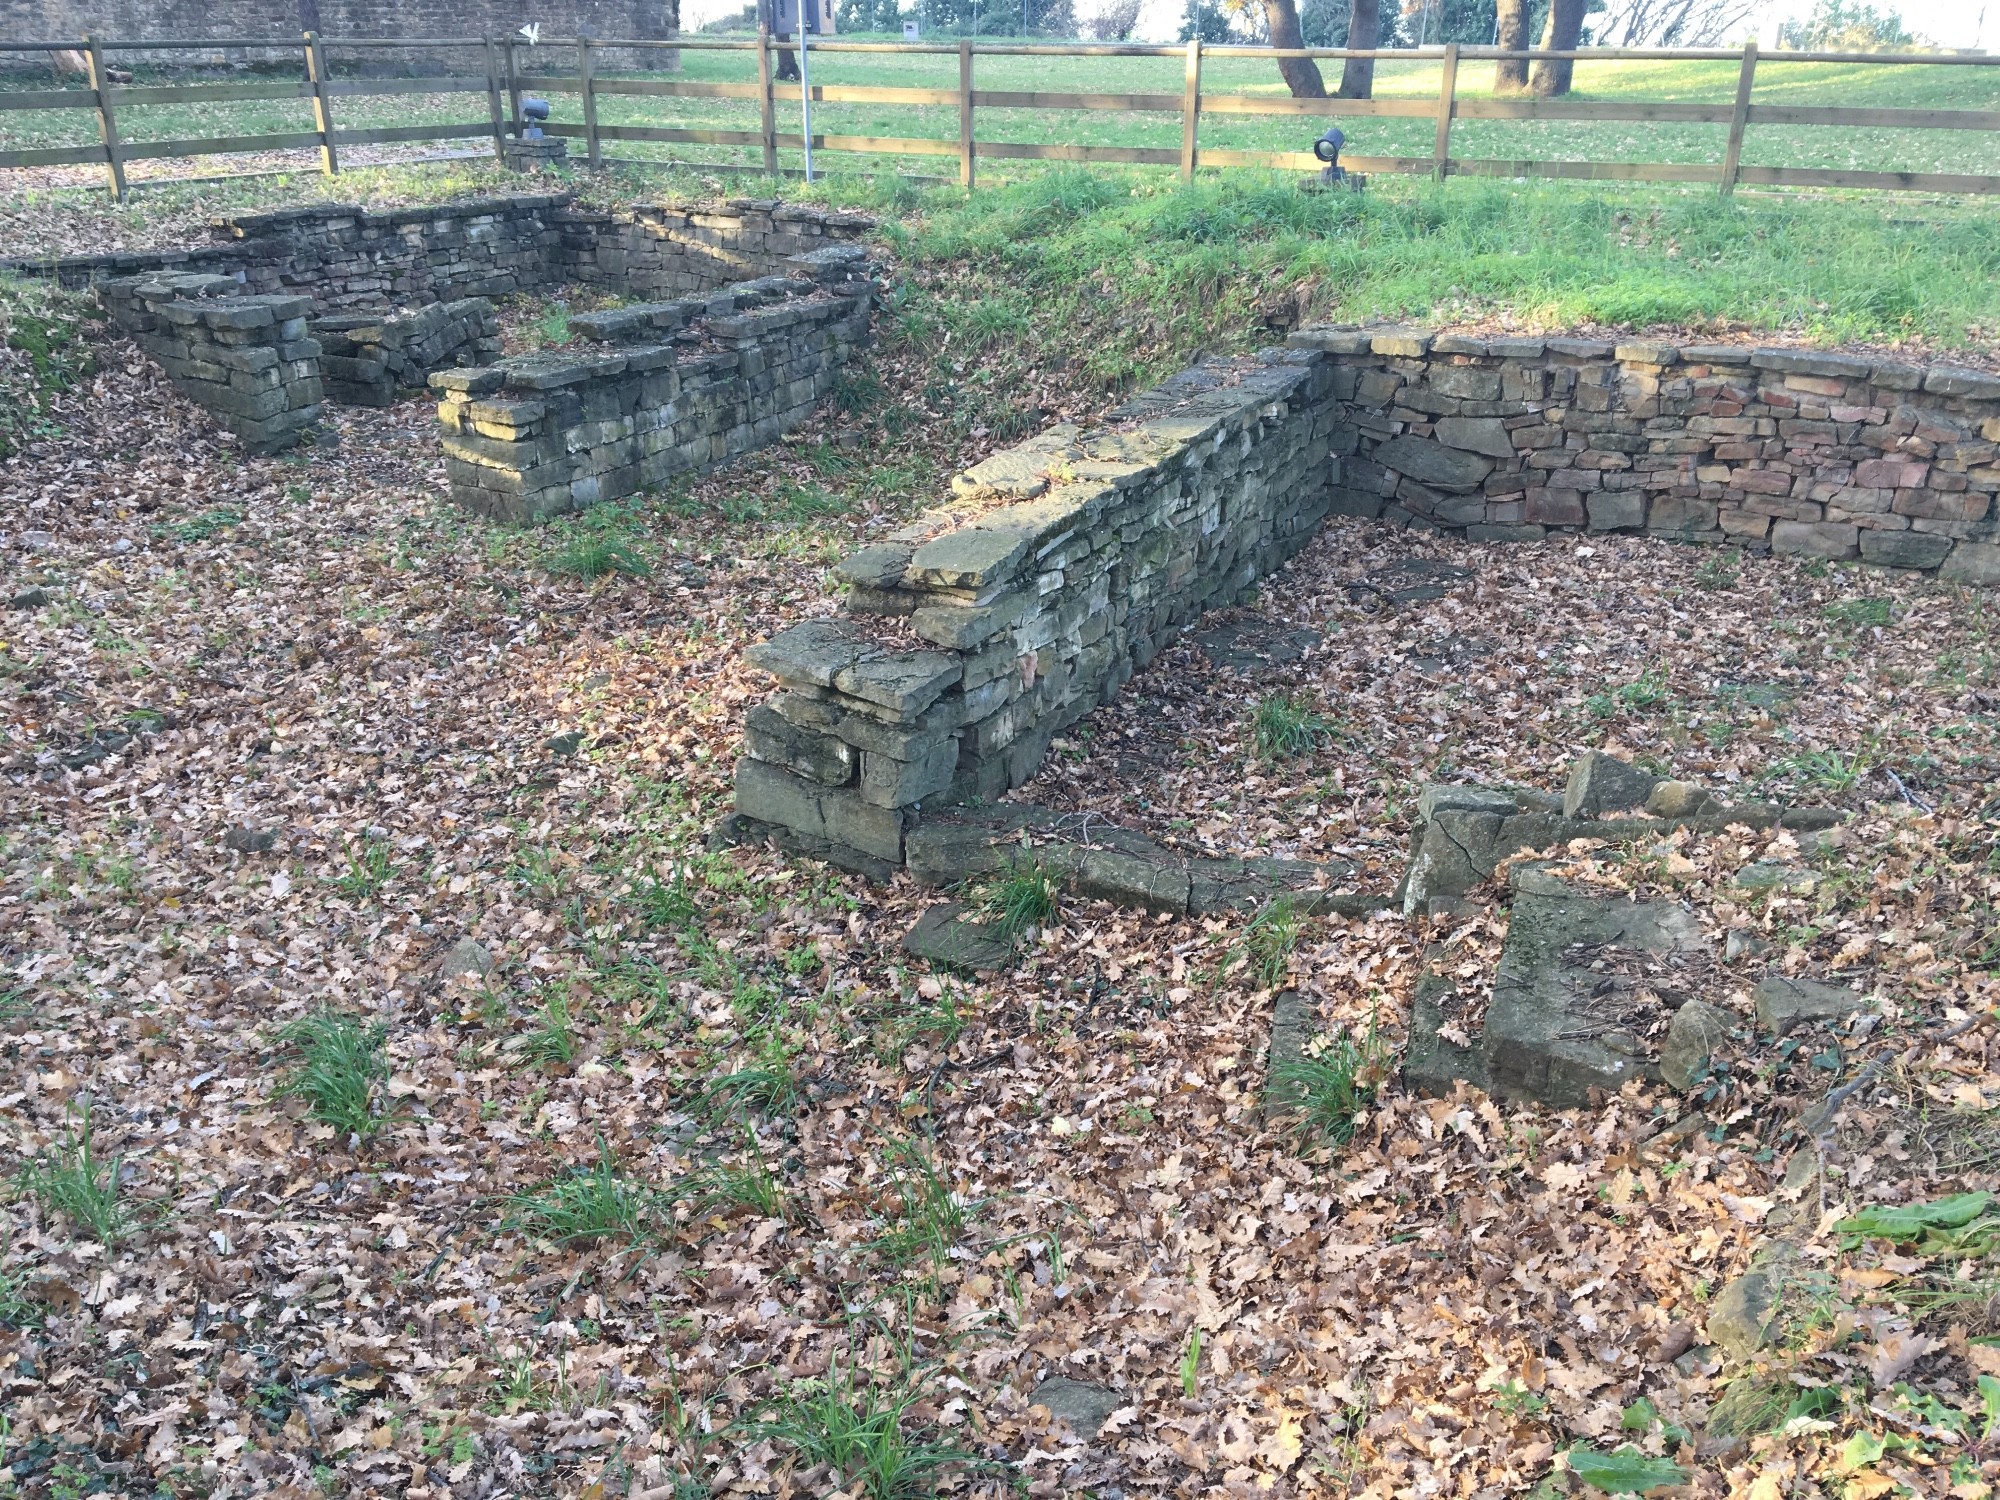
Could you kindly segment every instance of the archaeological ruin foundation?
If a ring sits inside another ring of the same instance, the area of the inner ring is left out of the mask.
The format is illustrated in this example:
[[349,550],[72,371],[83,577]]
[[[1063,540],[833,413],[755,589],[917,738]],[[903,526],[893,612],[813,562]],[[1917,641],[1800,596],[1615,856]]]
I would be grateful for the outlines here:
[[[1206,362],[1115,411],[1088,433],[1063,426],[991,458],[955,479],[952,499],[837,566],[844,613],[801,623],[751,651],[780,690],[748,715],[733,835],[765,838],[875,875],[902,868],[938,876],[925,847],[967,842],[949,829],[1035,773],[1056,734],[1097,707],[1205,610],[1237,602],[1303,545],[1325,514],[1358,515],[1490,541],[1535,540],[1561,530],[1625,533],[1914,569],[1963,583],[2000,583],[2000,376],[1973,370],[1795,350],[1556,339],[1479,339],[1399,328],[1302,329],[1283,350]],[[1148,876],[1124,894],[1147,905]],[[985,842],[1018,839],[1011,826]]]

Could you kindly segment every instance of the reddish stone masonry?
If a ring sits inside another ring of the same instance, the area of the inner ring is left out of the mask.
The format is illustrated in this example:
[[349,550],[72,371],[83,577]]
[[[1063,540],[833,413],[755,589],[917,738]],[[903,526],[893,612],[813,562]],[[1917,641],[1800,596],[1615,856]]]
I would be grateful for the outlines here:
[[1478,338],[1399,328],[1312,327],[1292,335],[1292,346],[1321,351],[1335,364],[1335,390],[1345,418],[1333,436],[1334,511],[1496,540],[1535,539],[1561,529],[1640,533],[1783,554],[1805,554],[1928,571],[1965,583],[2000,584],[2000,374],[1797,349],[1553,338]]

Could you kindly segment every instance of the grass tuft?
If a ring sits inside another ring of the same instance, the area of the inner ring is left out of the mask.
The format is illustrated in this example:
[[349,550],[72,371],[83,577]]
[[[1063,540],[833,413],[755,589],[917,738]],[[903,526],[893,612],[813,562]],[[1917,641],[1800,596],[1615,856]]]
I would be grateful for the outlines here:
[[1270,694],[1258,702],[1253,719],[1253,737],[1257,756],[1266,761],[1286,760],[1308,753],[1333,735],[1332,725],[1324,717],[1286,694]]
[[1277,988],[1289,975],[1291,959],[1303,936],[1303,922],[1294,900],[1289,896],[1280,896],[1266,903],[1246,928],[1241,951],[1248,962],[1250,971],[1264,989]]
[[1018,936],[1029,928],[1047,925],[1058,911],[1059,893],[1053,873],[1038,860],[1022,858],[1012,861],[998,874],[975,889],[976,906],[981,917],[1011,937]]
[[1370,1078],[1378,1069],[1377,1046],[1372,1036],[1359,1048],[1347,1037],[1337,1037],[1321,1053],[1285,1060],[1271,1068],[1265,1099],[1272,1110],[1289,1122],[1300,1145],[1344,1147],[1353,1137],[1357,1115],[1373,1100],[1375,1090]]
[[657,1191],[622,1174],[606,1142],[600,1135],[598,1161],[588,1168],[577,1168],[531,1192],[513,1197],[507,1221],[511,1226],[560,1244],[602,1239],[621,1239],[636,1243],[653,1237],[662,1197]]
[[115,1156],[105,1163],[94,1152],[92,1111],[86,1105],[79,1123],[71,1128],[38,1159],[21,1169],[19,1186],[47,1212],[64,1216],[107,1247],[119,1243],[136,1228],[130,1207],[120,1199],[119,1182],[124,1158]]
[[313,1118],[338,1130],[343,1137],[370,1138],[386,1123],[374,1110],[379,1083],[389,1071],[380,1051],[387,1031],[382,1025],[364,1026],[352,1017],[326,1009],[280,1028],[276,1039],[295,1054],[279,1095],[305,1098]]
[[828,1482],[866,1500],[914,1500],[936,1494],[953,1470],[994,1467],[974,1453],[942,1443],[932,1429],[913,1428],[907,1414],[926,1395],[913,1370],[881,1382],[849,1369],[833,1369],[824,1379],[803,1383],[768,1405],[761,1417],[744,1425],[749,1436],[772,1439],[794,1450],[802,1466],[825,1465],[830,1471]]
[[967,1223],[968,1211],[945,1183],[930,1156],[915,1142],[891,1142],[883,1156],[884,1172],[898,1200],[885,1219],[884,1232],[869,1245],[899,1267],[924,1258],[940,1269]]

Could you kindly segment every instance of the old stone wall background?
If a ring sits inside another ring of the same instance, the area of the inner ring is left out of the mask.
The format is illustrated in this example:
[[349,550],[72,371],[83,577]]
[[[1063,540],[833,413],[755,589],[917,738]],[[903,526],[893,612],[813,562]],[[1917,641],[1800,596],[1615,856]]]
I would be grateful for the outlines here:
[[1641,533],[1694,542],[1931,570],[1957,581],[2000,584],[2000,443],[2000,377],[1990,372],[1802,350],[1559,339],[1483,339],[1399,329],[1318,328],[1292,335],[1292,346],[1327,353],[1347,419],[1337,430],[1332,458],[1335,512],[1434,527],[1485,540],[1536,539],[1560,528]]
[[525,194],[377,213],[352,204],[322,204],[217,219],[211,232],[217,243],[181,249],[0,262],[0,268],[24,275],[52,275],[68,287],[166,269],[237,275],[250,293],[308,293],[318,309],[409,307],[470,296],[495,297],[571,281],[644,295],[679,295],[782,272],[792,258],[831,246],[856,243],[874,227],[869,217],[765,200],[739,199],[697,210],[658,206],[612,212],[575,210],[567,194]]
[[[16,40],[69,41],[91,34],[113,40],[246,40],[268,38],[280,48],[225,48],[119,53],[115,61],[155,62],[172,67],[303,64],[296,44],[305,30],[315,30],[335,44],[341,38],[507,38],[527,22],[539,22],[544,36],[663,40],[679,33],[679,0],[475,0],[460,5],[433,0],[393,4],[381,0],[165,0],[0,0],[0,35]],[[363,62],[370,73],[485,72],[484,53],[454,56],[449,67],[435,51],[344,53],[334,46],[331,55],[339,71]],[[21,54],[0,54],[0,71],[46,70],[46,62]],[[678,52],[647,50],[642,67],[677,66]],[[606,56],[608,66],[633,66],[631,56]],[[565,68],[573,66],[573,48],[560,53]]]
[[796,848],[875,874],[903,864],[905,835],[929,805],[996,796],[1032,776],[1057,732],[1094,710],[1204,610],[1233,602],[1308,541],[1328,507],[1326,454],[1337,415],[1329,362],[1316,352],[1271,350],[1257,357],[1208,361],[1120,408],[1089,433],[1065,425],[960,474],[952,502],[839,565],[850,614],[893,617],[925,645],[910,650],[881,643],[882,627],[852,619],[807,622],[751,650],[751,660],[778,677],[782,692],[750,713],[736,779],[738,818]]
[[804,419],[826,394],[854,351],[866,340],[873,297],[865,255],[858,247],[837,246],[789,260],[792,275],[746,282],[698,297],[630,306],[571,319],[571,329],[605,346],[596,352],[525,355],[488,367],[437,373],[444,450],[455,503],[478,514],[511,522],[533,521],[631,494],[765,446]]

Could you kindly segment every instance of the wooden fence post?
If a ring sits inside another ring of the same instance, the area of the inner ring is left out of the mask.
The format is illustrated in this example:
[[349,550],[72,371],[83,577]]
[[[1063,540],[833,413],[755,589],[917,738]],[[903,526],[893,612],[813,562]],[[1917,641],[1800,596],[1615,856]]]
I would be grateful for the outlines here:
[[504,42],[505,64],[511,123],[511,135],[518,140],[523,135],[522,98],[515,40],[510,38]]
[[115,200],[123,201],[127,194],[122,154],[111,95],[101,48],[96,37],[90,34],[85,40],[90,85],[93,90],[104,149],[110,188]]
[[577,43],[581,92],[588,161],[593,170],[602,166],[593,78],[592,43],[588,37],[579,35]]
[[959,42],[959,89],[960,165],[961,186],[969,192],[973,187],[975,178],[974,127],[974,77],[972,44],[968,39]]
[[1433,159],[1433,180],[1442,181],[1448,173],[1450,134],[1455,111],[1455,94],[1459,57],[1459,43],[1453,42],[1446,45],[1442,66],[1440,90],[1436,120]]
[[485,39],[485,55],[490,119],[496,158],[504,162],[506,132],[501,97],[502,82],[498,46],[491,36]]
[[1181,176],[1184,181],[1192,181],[1197,159],[1197,132],[1199,112],[1202,45],[1198,36],[1188,42],[1183,103],[1183,136],[1180,167]]
[[1719,188],[1721,196],[1732,196],[1740,173],[1741,157],[1758,56],[1757,42],[1753,38],[1745,44]]
[[322,171],[327,176],[337,175],[339,170],[323,46],[317,32],[308,31],[303,34],[307,77],[312,86],[315,128],[319,136]]
[[767,28],[760,26],[758,37],[758,77],[760,112],[760,132],[764,169],[767,174],[775,174],[778,169],[775,122],[774,77],[771,36]]

